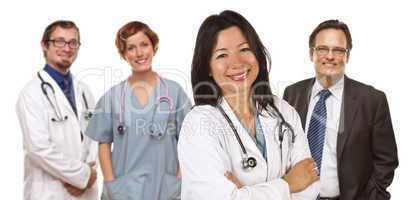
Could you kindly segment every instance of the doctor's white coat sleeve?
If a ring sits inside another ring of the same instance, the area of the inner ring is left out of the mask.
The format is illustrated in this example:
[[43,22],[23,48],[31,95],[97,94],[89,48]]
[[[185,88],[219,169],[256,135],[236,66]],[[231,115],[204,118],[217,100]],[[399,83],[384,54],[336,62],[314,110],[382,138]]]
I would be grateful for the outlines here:
[[18,100],[16,107],[18,117],[23,134],[23,144],[25,152],[31,160],[48,173],[64,182],[68,183],[79,188],[86,188],[89,178],[91,172],[89,166],[79,160],[69,158],[62,152],[58,151],[55,144],[51,141],[48,127],[49,119],[45,111],[45,106],[39,100],[39,95],[34,95],[26,90],[26,92],[22,92]]
[[[291,157],[291,167],[292,167],[299,162],[307,158],[311,158],[311,154],[310,152],[307,138],[302,128],[301,119],[295,109],[288,104],[288,103],[283,100],[279,100],[283,105],[279,104],[279,108],[285,109],[282,113],[291,113],[288,115],[283,115],[286,119],[291,125],[295,133],[296,137],[290,157]],[[316,181],[311,185],[304,190],[300,192],[292,193],[292,200],[313,200],[317,198],[319,192],[320,186],[320,182]]]
[[277,179],[255,185],[245,186],[239,189],[223,175],[227,171],[231,171],[231,164],[227,154],[222,147],[218,138],[218,134],[213,131],[213,128],[208,128],[213,126],[212,117],[208,117],[208,113],[201,113],[204,111],[194,111],[199,110],[196,106],[186,117],[182,126],[178,147],[179,161],[181,166],[182,176],[182,200],[275,200],[283,200],[290,199],[290,196],[288,184],[282,179]]

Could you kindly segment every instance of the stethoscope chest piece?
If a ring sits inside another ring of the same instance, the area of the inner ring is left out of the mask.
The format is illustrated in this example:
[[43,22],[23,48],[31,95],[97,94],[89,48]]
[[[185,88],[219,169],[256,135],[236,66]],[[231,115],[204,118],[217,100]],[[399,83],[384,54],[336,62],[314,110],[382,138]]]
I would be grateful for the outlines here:
[[118,133],[121,135],[122,135],[126,132],[126,128],[127,129],[125,125],[122,124],[118,126],[117,129]]
[[84,120],[90,120],[92,118],[93,114],[91,111],[87,111],[85,114],[84,118],[86,119]]
[[160,139],[162,138],[164,134],[159,131],[157,131],[156,127],[155,129],[155,124],[151,124],[149,128],[150,134],[151,137],[156,139]]
[[86,98],[85,93],[82,93],[82,97],[84,102],[84,104],[86,111],[84,113],[84,119],[88,121],[93,117],[93,113],[89,108],[88,102]]
[[241,148],[243,154],[242,163],[242,168],[245,170],[249,170],[255,168],[257,165],[257,160],[253,157],[248,157],[248,154],[236,129],[232,122],[221,106],[216,107],[218,108],[221,113],[228,123],[232,130]]
[[257,164],[257,160],[253,157],[247,157],[249,158],[244,158],[242,161],[242,162],[243,169],[247,169],[245,170],[255,168]]

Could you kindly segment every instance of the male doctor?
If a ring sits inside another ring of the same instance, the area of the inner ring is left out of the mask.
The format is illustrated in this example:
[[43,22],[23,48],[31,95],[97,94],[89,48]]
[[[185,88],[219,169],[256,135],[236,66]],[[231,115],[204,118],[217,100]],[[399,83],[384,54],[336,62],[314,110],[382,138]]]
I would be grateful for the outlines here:
[[79,30],[72,21],[55,21],[45,29],[41,43],[46,64],[23,89],[17,101],[17,113],[23,134],[23,144],[25,157],[24,200],[76,200],[81,199],[88,200],[97,199],[96,174],[95,162],[97,153],[97,145],[83,135],[83,131],[91,114],[89,110],[95,103],[93,98],[87,86],[75,79],[70,72],[70,68],[77,56],[80,44]]

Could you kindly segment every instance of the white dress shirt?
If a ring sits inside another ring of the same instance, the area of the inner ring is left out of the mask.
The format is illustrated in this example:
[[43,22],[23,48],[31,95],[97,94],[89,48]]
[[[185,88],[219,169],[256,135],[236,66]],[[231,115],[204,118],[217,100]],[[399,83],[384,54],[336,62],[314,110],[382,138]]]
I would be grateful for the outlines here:
[[[344,83],[344,75],[339,81],[327,89],[331,92],[331,95],[327,98],[326,103],[327,116],[325,136],[320,176],[321,187],[320,192],[320,197],[335,197],[340,195],[337,168],[337,149],[336,151],[338,131],[340,119],[341,107],[343,97]],[[309,106],[307,114],[306,127],[305,132],[308,133],[308,129],[311,118],[314,108],[316,104],[319,99],[319,92],[324,89],[318,80],[316,80],[313,86],[310,98]]]

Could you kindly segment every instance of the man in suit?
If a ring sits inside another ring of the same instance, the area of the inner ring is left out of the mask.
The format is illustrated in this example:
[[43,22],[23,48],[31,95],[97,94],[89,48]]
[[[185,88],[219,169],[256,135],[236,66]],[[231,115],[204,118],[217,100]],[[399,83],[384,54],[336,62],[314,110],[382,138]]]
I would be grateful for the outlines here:
[[345,66],[348,61],[352,47],[352,39],[347,25],[337,20],[328,20],[319,24],[311,34],[309,39],[310,57],[315,69],[315,78],[304,80],[288,86],[284,92],[284,99],[295,107],[301,118],[303,127],[307,136],[313,158],[317,164],[320,175],[321,188],[319,198],[324,199],[358,200],[379,200],[390,199],[390,194],[386,189],[392,182],[394,175],[394,171],[398,165],[397,149],[386,96],[382,91],[349,78],[345,74]]

